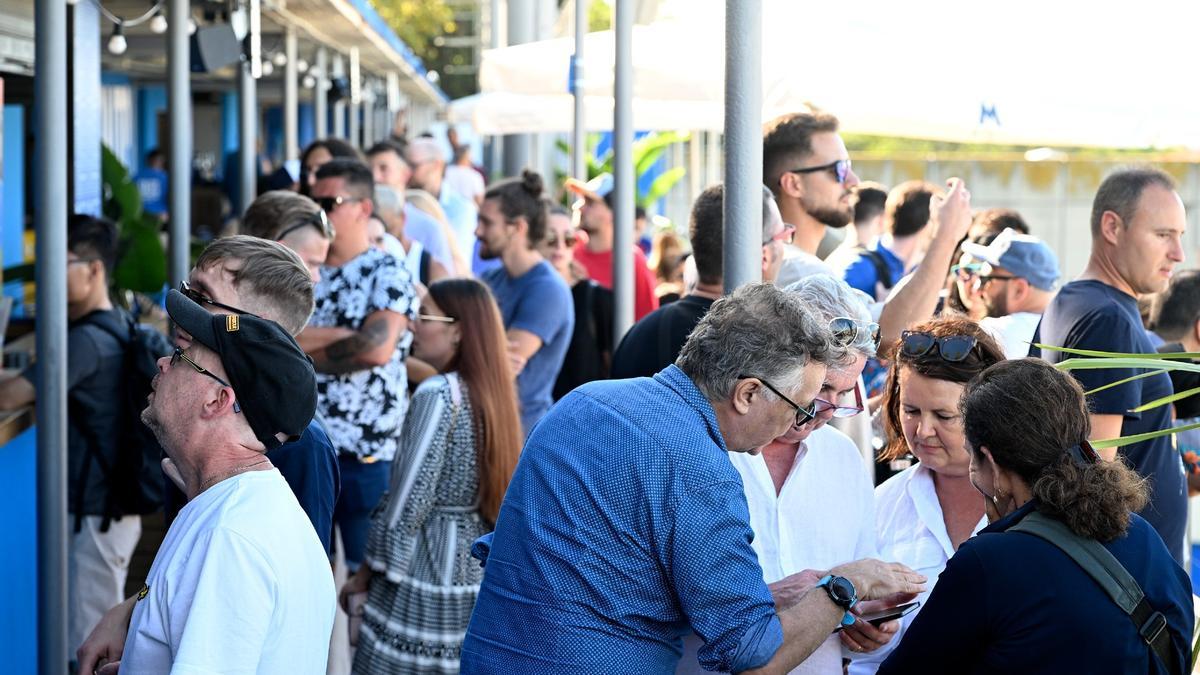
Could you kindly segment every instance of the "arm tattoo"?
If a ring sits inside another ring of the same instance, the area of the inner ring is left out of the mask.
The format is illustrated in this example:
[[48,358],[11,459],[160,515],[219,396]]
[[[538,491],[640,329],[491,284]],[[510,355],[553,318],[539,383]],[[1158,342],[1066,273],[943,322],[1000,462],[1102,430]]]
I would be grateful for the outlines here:
[[314,366],[317,371],[329,374],[342,374],[362,370],[366,368],[358,359],[361,354],[374,350],[387,342],[389,337],[389,326],[387,320],[375,320],[363,325],[357,333],[329,345],[325,348],[324,352],[314,359]]

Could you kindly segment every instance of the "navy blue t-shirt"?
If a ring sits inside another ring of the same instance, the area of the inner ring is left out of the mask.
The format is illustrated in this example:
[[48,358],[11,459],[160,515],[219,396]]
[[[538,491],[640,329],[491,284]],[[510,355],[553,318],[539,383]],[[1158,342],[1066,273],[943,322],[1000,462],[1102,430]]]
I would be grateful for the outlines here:
[[964,543],[949,561],[929,599],[896,648],[878,671],[879,675],[906,673],[1023,673],[1146,673],[1158,675],[1184,671],[1190,655],[1193,616],[1190,581],[1146,521],[1134,515],[1127,533],[1104,545],[1139,584],[1151,606],[1165,616],[1170,632],[1171,652],[1177,662],[1164,669],[1138,634],[1130,618],[1076,562],[1051,543],[1031,534],[1006,531],[1036,507],[1036,499]]
[[[314,418],[297,441],[284,444],[266,453],[267,457],[285,479],[295,495],[299,504],[308,516],[327,552],[331,551],[331,536],[334,505],[340,492],[340,472],[335,451],[325,431],[319,422]],[[168,527],[187,500],[170,480],[166,480],[166,522]]]
[[548,262],[541,261],[520,277],[512,278],[503,267],[483,273],[482,278],[496,297],[506,330],[517,329],[528,331],[542,340],[542,346],[529,360],[517,378],[517,385],[522,426],[526,435],[553,404],[552,391],[562,365],[574,328],[574,306],[571,292],[566,283]]
[[[1135,298],[1099,281],[1085,280],[1067,283],[1045,310],[1033,342],[1072,348],[1132,353],[1154,353],[1156,349],[1147,336],[1142,323]],[[1169,435],[1119,448],[1119,455],[1125,457],[1136,471],[1151,482],[1151,500],[1141,514],[1158,532],[1176,560],[1182,563],[1187,513],[1186,479],[1181,459]],[[1173,394],[1171,379],[1164,373],[1125,383],[1088,396],[1089,411],[1096,414],[1120,414],[1124,416],[1121,431],[1123,437],[1171,427],[1171,406],[1161,406],[1139,413],[1128,412],[1141,405]],[[1087,391],[1145,372],[1141,369],[1078,369],[1070,372]],[[1060,352],[1039,350],[1032,346],[1029,356],[1039,356],[1053,364],[1070,357]]]

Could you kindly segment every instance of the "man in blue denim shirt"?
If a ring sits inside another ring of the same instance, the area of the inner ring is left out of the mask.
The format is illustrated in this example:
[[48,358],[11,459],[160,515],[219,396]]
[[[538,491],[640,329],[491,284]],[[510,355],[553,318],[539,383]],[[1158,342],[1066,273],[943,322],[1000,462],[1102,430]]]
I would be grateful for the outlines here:
[[919,591],[924,578],[903,566],[865,560],[835,568],[825,585],[798,596],[787,608],[776,606],[750,544],[752,536],[741,480],[725,453],[753,451],[808,416],[828,364],[841,362],[845,352],[794,298],[768,284],[750,284],[714,304],[685,345],[677,362],[652,378],[588,383],[568,395],[545,416],[528,439],[493,532],[477,541],[473,554],[485,561],[485,575],[461,655],[462,673],[672,673],[681,654],[681,635],[694,630],[705,643],[699,654],[705,668],[738,672],[767,667],[774,672],[792,669],[827,637],[855,600]]

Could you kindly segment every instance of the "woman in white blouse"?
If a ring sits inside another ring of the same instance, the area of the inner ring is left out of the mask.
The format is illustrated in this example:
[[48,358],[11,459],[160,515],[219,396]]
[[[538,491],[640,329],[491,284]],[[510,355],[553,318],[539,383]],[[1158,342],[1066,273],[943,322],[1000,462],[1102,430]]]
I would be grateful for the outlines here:
[[[883,402],[883,418],[889,441],[879,459],[889,461],[911,454],[919,461],[875,489],[879,557],[907,565],[928,578],[927,589],[917,600],[925,602],[937,579],[958,547],[986,525],[983,500],[969,480],[970,460],[958,404],[967,382],[982,371],[1005,358],[1002,347],[973,320],[947,317],[929,320],[903,332],[894,357]],[[852,675],[873,675],[916,616],[916,611],[903,618],[899,634],[885,648],[853,659],[849,671]]]

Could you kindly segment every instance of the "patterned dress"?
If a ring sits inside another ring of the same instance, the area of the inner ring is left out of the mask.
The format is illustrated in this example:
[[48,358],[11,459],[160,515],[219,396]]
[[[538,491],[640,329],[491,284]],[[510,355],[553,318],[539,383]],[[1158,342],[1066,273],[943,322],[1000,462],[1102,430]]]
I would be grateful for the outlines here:
[[352,672],[357,674],[392,673],[458,673],[461,646],[484,572],[468,551],[475,539],[492,530],[478,512],[479,481],[474,430],[465,385],[454,373],[424,381],[412,398],[392,472],[389,490],[374,513],[364,560],[373,570]]

